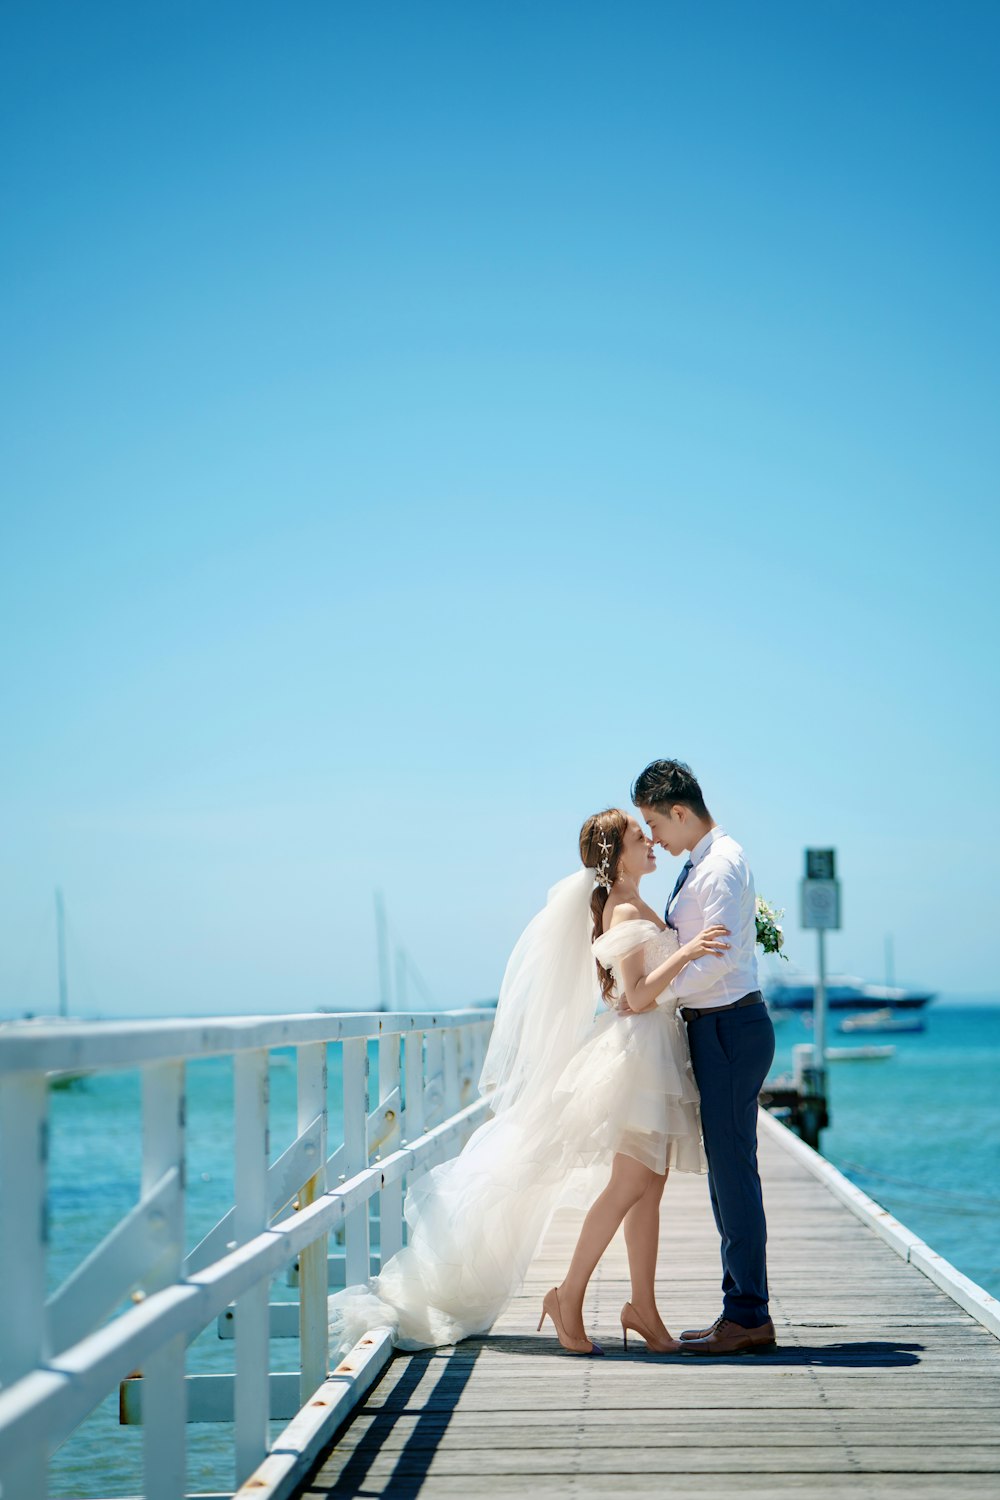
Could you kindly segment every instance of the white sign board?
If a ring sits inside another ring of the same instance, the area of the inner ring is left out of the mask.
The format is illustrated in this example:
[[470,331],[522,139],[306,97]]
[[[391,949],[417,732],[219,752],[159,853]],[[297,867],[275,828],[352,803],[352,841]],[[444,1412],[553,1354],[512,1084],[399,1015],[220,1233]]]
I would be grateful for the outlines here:
[[801,926],[805,929],[827,930],[840,928],[840,883],[835,879],[804,879],[801,883]]

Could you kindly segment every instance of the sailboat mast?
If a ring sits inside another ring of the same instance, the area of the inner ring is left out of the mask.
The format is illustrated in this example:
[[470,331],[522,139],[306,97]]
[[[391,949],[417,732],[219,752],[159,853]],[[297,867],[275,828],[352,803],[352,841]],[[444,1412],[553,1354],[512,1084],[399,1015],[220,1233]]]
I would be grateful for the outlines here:
[[388,930],[386,916],[384,899],[380,891],[375,891],[374,898],[379,984],[379,1010],[388,1012],[392,1007]]
[[397,946],[395,957],[396,991],[395,1004],[397,1009],[403,1011],[407,1010],[407,963],[406,954],[402,947]]
[[59,1000],[59,1013],[61,1017],[68,1017],[68,994],[66,960],[64,903],[61,888],[56,888],[56,895],[57,937],[58,958]]

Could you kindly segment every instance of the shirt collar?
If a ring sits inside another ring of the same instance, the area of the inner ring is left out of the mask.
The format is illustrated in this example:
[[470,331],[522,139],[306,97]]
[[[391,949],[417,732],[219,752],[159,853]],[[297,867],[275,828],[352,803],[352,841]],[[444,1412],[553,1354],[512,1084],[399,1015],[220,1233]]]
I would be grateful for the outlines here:
[[712,844],[720,837],[724,835],[724,830],[717,825],[709,830],[690,852],[689,859],[693,865],[697,865],[708,851]]

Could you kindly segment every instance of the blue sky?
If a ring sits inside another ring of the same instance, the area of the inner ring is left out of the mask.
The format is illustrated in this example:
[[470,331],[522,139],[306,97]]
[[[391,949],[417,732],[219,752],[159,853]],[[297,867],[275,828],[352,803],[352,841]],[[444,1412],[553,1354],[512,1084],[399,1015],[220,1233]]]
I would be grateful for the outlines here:
[[[372,891],[383,890],[395,936],[442,1005],[495,994],[507,952],[549,884],[574,866],[578,826],[658,754],[689,760],[716,816],[747,847],[760,890],[789,911],[789,953],[807,967],[815,946],[794,921],[804,846],[838,847],[846,926],[829,944],[833,966],[881,978],[884,934],[894,934],[898,978],[951,993],[995,992],[998,494],[1000,377],[998,11],[991,3],[305,4],[217,4],[6,6],[1,25],[2,510],[0,514],[0,1014],[52,1006],[55,996],[53,888],[62,883],[70,917],[70,990],[75,1009],[127,1015],[368,1007],[378,994]],[[648,893],[662,901],[675,875],[666,857]]]

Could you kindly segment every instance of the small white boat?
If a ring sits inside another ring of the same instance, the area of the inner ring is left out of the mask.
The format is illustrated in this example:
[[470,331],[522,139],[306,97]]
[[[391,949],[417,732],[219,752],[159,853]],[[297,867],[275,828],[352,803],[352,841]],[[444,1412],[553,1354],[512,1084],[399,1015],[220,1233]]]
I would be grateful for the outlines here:
[[827,1047],[825,1054],[827,1061],[860,1061],[883,1060],[890,1058],[895,1055],[896,1049],[894,1045],[870,1045],[854,1047]]
[[915,1033],[924,1031],[926,1026],[923,1016],[918,1013],[900,1015],[887,1006],[876,1010],[863,1012],[846,1017],[839,1023],[838,1030],[842,1033]]

